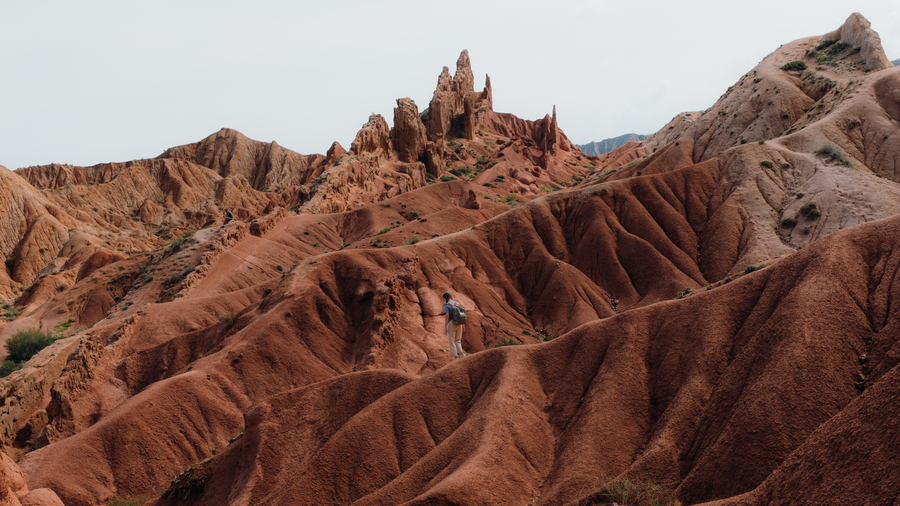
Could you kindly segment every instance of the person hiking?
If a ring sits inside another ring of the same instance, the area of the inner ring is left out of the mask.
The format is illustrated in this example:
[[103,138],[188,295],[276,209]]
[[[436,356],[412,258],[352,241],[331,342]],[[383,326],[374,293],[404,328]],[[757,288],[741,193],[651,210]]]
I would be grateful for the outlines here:
[[467,355],[463,350],[461,343],[463,331],[465,326],[465,311],[456,301],[452,300],[452,295],[446,290],[442,295],[445,301],[443,311],[446,316],[446,327],[448,339],[449,354],[450,358],[454,361]]

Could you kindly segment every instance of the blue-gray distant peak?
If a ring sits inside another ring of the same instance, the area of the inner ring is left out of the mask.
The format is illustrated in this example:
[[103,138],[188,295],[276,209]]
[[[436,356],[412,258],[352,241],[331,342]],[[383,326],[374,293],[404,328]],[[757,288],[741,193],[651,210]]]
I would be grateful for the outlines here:
[[614,150],[628,142],[633,141],[642,141],[650,137],[648,135],[629,133],[617,137],[591,142],[587,144],[576,146],[584,153],[588,155],[597,156]]

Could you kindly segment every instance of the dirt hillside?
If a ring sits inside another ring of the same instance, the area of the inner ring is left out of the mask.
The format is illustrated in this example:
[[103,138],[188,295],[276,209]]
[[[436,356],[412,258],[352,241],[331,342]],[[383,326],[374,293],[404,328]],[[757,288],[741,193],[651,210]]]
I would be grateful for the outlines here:
[[[408,98],[398,98],[391,127],[383,116],[370,115],[347,150],[336,142],[323,154],[305,155],[225,129],[150,159],[83,167],[52,165],[0,172],[0,250],[6,260],[0,275],[0,341],[32,328],[62,337],[2,380],[0,504],[104,505],[126,499],[148,504],[633,504],[613,490],[644,488],[670,504],[892,503],[900,492],[897,463],[898,313],[892,304],[900,250],[900,71],[886,61],[878,36],[860,14],[852,14],[838,31],[781,45],[707,110],[680,114],[653,136],[597,157],[585,155],[562,133],[555,108],[536,122],[494,111],[491,78],[476,92],[468,52],[462,51],[453,74],[445,67],[424,110]],[[440,295],[446,289],[469,311],[463,344],[470,357],[450,362]]]

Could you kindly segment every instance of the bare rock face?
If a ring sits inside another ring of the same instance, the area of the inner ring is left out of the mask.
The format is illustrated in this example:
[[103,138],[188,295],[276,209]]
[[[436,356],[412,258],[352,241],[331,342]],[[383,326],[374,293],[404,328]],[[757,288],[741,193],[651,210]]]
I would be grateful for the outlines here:
[[398,166],[397,170],[400,175],[400,180],[398,186],[402,193],[421,187],[425,185],[426,169],[423,163],[419,162],[412,162],[410,163],[403,163]]
[[463,50],[458,59],[456,72],[453,79],[453,91],[455,96],[456,106],[454,114],[460,114],[464,113],[463,107],[466,100],[474,91],[474,78],[471,69],[471,65],[467,49]]
[[871,28],[871,24],[864,16],[857,12],[850,15],[843,25],[838,29],[823,36],[823,39],[841,40],[861,49],[860,52],[866,62],[867,67],[874,71],[890,68],[894,66],[886,56],[883,49],[879,35]]
[[463,101],[464,108],[463,119],[463,128],[467,139],[475,139],[475,125],[476,121],[474,103],[474,98],[472,94],[467,94]]
[[425,150],[427,141],[426,128],[420,118],[418,109],[414,101],[408,98],[399,98],[397,102],[397,106],[394,110],[394,126],[391,132],[391,138],[398,157],[401,162],[416,162]]
[[423,157],[427,172],[435,176],[439,175],[443,168],[444,145],[443,147],[443,141],[437,142],[427,141],[425,151]]
[[452,80],[447,67],[443,67],[441,74],[439,76],[437,85],[428,109],[427,122],[427,131],[429,140],[436,142],[444,138],[449,133],[452,119],[454,106],[452,88]]
[[259,142],[248,138],[236,130],[226,128],[196,143],[170,148],[158,158],[173,158],[183,160],[210,168],[223,177],[240,175],[247,179],[255,189],[260,190],[282,188],[298,182],[304,182],[309,178],[304,176],[323,159],[322,155],[303,155],[284,148],[274,142],[270,143]]
[[474,138],[474,80],[467,50],[463,50],[457,62],[457,69],[455,75],[451,78],[447,67],[444,67],[438,79],[438,83],[429,107],[429,113],[427,117],[427,128],[429,140],[436,142],[452,136],[451,131],[455,134],[458,128],[466,138],[470,139]]
[[378,114],[374,114],[369,117],[368,121],[359,131],[355,139],[351,145],[350,153],[356,156],[372,158],[381,161],[385,161],[390,158],[392,147],[389,128],[384,117]]
[[492,103],[492,91],[490,77],[486,74],[485,86],[478,100],[481,104],[484,107],[488,110],[493,110]]
[[332,165],[335,161],[340,160],[341,157],[347,154],[346,150],[336,141],[335,141],[326,153],[325,165],[327,166]]

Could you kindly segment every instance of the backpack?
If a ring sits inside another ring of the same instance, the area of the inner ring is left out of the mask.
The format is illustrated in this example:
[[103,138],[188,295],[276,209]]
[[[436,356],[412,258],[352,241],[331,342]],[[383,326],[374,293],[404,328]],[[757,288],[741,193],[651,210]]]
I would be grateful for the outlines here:
[[450,309],[450,321],[456,325],[465,325],[467,321],[467,318],[465,310],[460,304],[454,301]]

